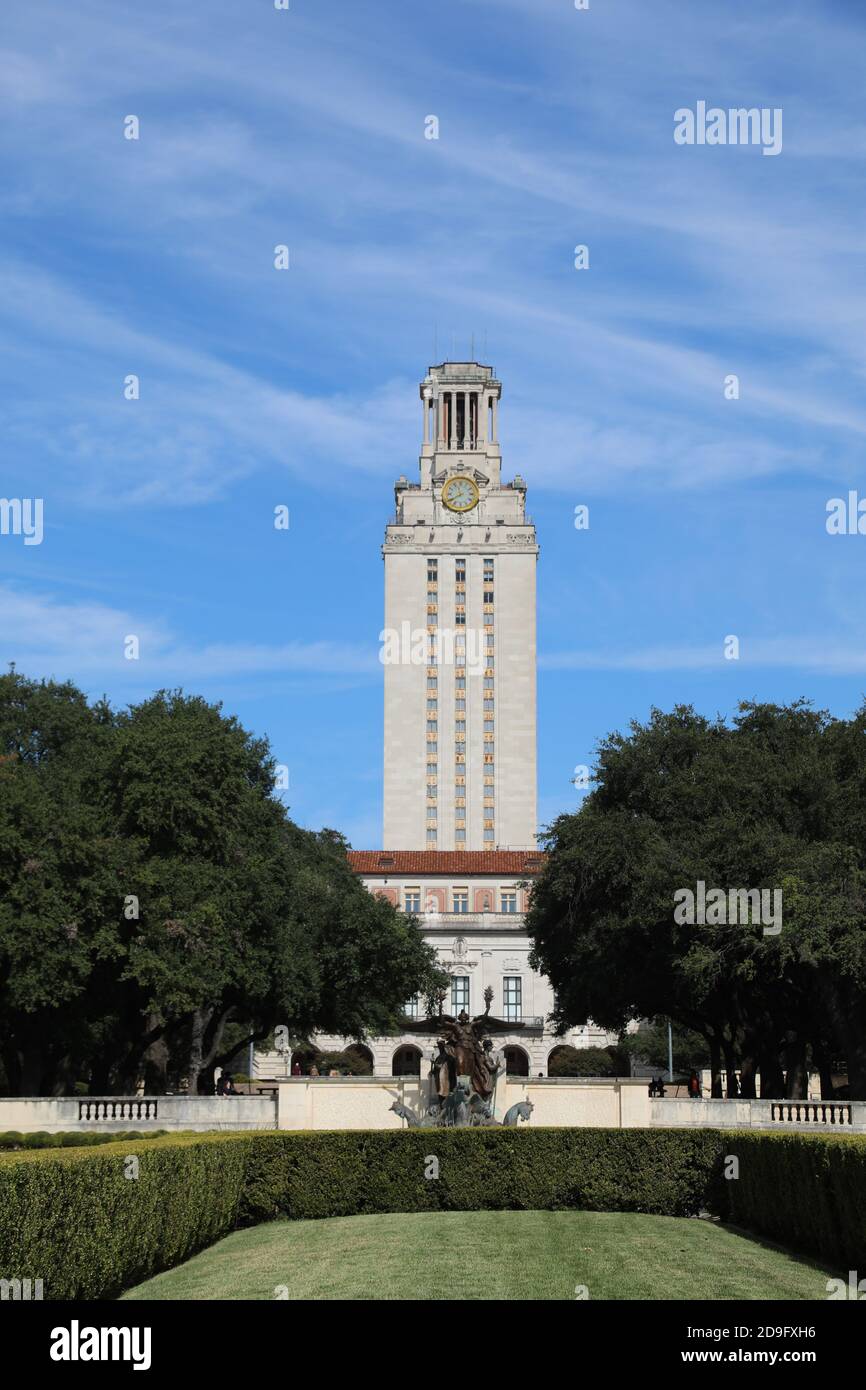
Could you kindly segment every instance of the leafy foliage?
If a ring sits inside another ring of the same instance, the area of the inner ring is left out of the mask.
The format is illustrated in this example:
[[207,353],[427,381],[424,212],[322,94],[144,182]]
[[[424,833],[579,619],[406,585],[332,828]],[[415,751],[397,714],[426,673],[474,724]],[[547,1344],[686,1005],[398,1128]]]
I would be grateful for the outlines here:
[[[732,724],[707,720],[685,706],[631,727],[630,736],[612,735],[599,747],[594,788],[577,814],[560,816],[547,833],[548,860],[534,890],[528,922],[534,965],[548,975],[558,995],[558,1022],[564,1026],[593,1020],[615,1031],[631,1020],[664,1015],[704,1038],[710,1055],[718,1095],[721,1066],[742,1070],[743,1095],[755,1095],[755,1076],[760,1071],[762,1095],[802,1095],[808,1061],[820,1069],[827,1089],[831,1057],[846,1057],[852,1096],[866,1098],[866,705],[852,721],[835,721],[801,701],[788,706],[743,704]],[[707,888],[783,890],[782,932],[765,935],[761,923],[688,925],[674,919],[674,894],[703,882]]]
[[281,1024],[298,1038],[318,1029],[359,1038],[394,1026],[406,997],[435,986],[434,954],[411,923],[384,899],[370,895],[348,866],[345,841],[333,831],[307,832],[294,825],[274,793],[274,765],[267,744],[201,698],[163,691],[126,711],[114,712],[103,702],[92,705],[72,685],[29,681],[14,672],[0,678],[0,1055],[12,1094],[64,1093],[86,1080],[93,1094],[130,1090],[142,1074],[153,1091],[186,1081],[192,1090],[212,1090],[214,1069]]

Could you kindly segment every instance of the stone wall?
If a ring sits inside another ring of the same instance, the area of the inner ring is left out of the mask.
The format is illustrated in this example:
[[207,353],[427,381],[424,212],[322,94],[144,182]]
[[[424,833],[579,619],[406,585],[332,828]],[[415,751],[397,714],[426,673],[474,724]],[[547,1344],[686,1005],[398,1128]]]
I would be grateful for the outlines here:
[[[426,1100],[428,1081],[411,1077],[296,1078],[274,1081],[266,1094],[226,1098],[173,1096],[0,1099],[0,1131],[28,1132],[157,1130],[184,1131],[295,1129],[399,1129],[407,1123],[389,1108],[395,1100],[419,1113]],[[866,1102],[650,1099],[646,1078],[599,1079],[509,1078],[498,1083],[495,1110],[499,1120],[515,1102],[529,1100],[534,1107],[529,1123],[536,1127],[701,1127],[857,1133],[866,1133]]]
[[[377,1129],[406,1127],[406,1121],[389,1109],[395,1100],[418,1112],[427,1093],[427,1081],[412,1077],[298,1078],[274,1082],[278,1093],[278,1127],[282,1129]],[[648,1088],[646,1080],[614,1079],[510,1078],[497,1086],[495,1113],[499,1120],[513,1104],[529,1099],[534,1108],[529,1123],[535,1126],[633,1127],[650,1125]]]
[[0,1098],[0,1132],[12,1131],[26,1133],[41,1131],[52,1133],[81,1130],[148,1132],[161,1129],[172,1131],[195,1131],[261,1129],[275,1129],[275,1103],[273,1094],[227,1097],[148,1096],[134,1097]]
[[664,1127],[703,1127],[757,1129],[784,1131],[792,1130],[849,1133],[866,1133],[866,1102],[808,1100],[804,1101],[776,1100],[654,1098],[649,1101],[650,1123]]

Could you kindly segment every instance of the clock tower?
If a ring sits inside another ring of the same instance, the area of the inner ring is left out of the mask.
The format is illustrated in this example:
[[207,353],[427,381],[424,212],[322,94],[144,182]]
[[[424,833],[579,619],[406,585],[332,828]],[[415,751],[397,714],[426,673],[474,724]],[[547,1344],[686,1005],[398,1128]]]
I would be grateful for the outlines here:
[[396,850],[459,850],[534,849],[536,829],[536,536],[525,510],[526,485],[520,476],[502,484],[498,425],[501,385],[490,367],[473,362],[448,362],[430,368],[420,387],[423,426],[419,482],[400,477],[395,486],[396,512],[385,534],[385,625],[381,657],[385,666],[384,847]]

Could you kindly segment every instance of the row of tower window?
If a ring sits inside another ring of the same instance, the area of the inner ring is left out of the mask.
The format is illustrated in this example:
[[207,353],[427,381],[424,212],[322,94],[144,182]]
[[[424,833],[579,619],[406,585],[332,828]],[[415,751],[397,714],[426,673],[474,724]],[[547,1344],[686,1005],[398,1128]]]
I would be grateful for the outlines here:
[[[485,669],[483,678],[484,706],[483,736],[484,742],[484,796],[483,839],[491,844],[495,841],[495,805],[493,793],[495,717],[494,692],[495,636],[492,630],[494,617],[494,560],[486,556],[483,560],[483,600],[485,608]],[[427,669],[427,774],[426,841],[433,846],[438,840],[438,739],[439,732],[438,676],[434,662]],[[455,792],[454,803],[455,843],[463,843],[466,839],[465,803],[466,678],[465,667],[456,666],[455,671]],[[466,565],[465,557],[455,557],[455,627],[465,626],[465,599]],[[428,592],[428,628],[435,629],[438,612],[438,559],[428,557],[427,568]]]

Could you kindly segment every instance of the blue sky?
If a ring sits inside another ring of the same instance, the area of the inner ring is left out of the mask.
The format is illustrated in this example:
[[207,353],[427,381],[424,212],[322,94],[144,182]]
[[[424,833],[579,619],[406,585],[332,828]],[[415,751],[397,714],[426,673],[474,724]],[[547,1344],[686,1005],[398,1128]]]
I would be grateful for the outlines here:
[[[2,496],[44,498],[44,543],[0,536],[0,654],[28,675],[56,675],[124,704],[168,684],[220,699],[289,766],[291,811],[302,824],[338,826],[358,848],[380,845],[382,538],[396,476],[416,470],[421,424],[416,385],[433,359],[477,349],[501,377],[504,474],[523,473],[539,535],[539,806],[543,821],[579,802],[569,778],[607,732],[683,700],[712,715],[748,698],[784,701],[803,695],[846,716],[866,691],[866,537],[826,534],[826,501],[865,486],[866,128],[860,99],[866,16],[861,2],[594,0],[581,12],[568,0],[292,0],[288,13],[267,0],[152,0],[145,6],[51,1],[7,11],[0,34]],[[783,151],[674,144],[674,111],[697,103],[783,109]],[[272,268],[277,243],[290,246],[290,271]],[[290,531],[273,530],[276,505],[290,507]],[[140,636],[140,660],[123,659],[126,634]],[[740,661],[724,660],[725,635],[740,637]],[[590,270],[574,270],[575,245],[590,246]],[[140,400],[123,399],[127,374],[141,377]],[[578,503],[590,505],[589,531],[572,525]],[[140,140],[123,139],[127,115],[139,116]],[[724,399],[727,375],[740,377],[740,399]],[[426,116],[439,117],[439,140],[424,139]]]

